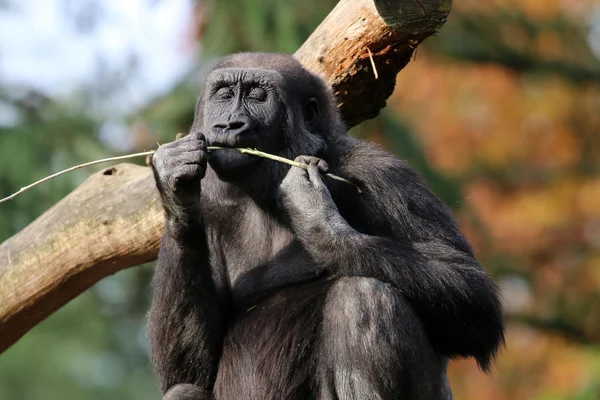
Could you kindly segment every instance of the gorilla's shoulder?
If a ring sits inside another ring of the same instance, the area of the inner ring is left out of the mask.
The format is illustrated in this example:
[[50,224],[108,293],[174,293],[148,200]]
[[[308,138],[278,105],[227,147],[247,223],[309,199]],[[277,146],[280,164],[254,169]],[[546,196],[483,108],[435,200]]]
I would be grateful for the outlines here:
[[[432,193],[418,173],[405,161],[399,158],[379,145],[354,138],[343,140],[343,145],[338,145],[339,157],[339,165],[337,169],[339,175],[358,183],[364,190],[364,194],[360,196],[362,204],[367,212],[372,215],[379,214],[382,219],[391,218],[401,222],[407,228],[412,228],[415,232],[420,231],[422,227],[415,225],[423,222],[439,224],[456,229],[454,220],[450,211],[437,196]],[[419,220],[405,217],[410,214],[419,216]]]
[[417,172],[409,166],[409,164],[392,153],[384,149],[378,144],[357,139],[352,137],[347,136],[339,139],[335,146],[340,169],[348,173],[350,177],[358,178],[362,182],[368,187],[384,184],[384,187],[391,185],[406,183],[423,183]]

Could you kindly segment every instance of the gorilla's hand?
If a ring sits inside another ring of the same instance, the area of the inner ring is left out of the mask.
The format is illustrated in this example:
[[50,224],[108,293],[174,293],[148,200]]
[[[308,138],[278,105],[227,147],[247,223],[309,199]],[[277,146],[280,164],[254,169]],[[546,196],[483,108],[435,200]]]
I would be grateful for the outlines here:
[[328,189],[322,179],[321,173],[328,173],[328,165],[324,160],[310,156],[299,156],[294,161],[308,166],[308,170],[297,167],[291,167],[279,189],[279,202],[289,217],[294,229],[299,230],[309,229],[338,218],[339,213]]
[[190,134],[183,138],[159,147],[152,157],[152,166],[156,183],[162,199],[166,211],[179,211],[199,206],[200,194],[200,181],[204,177],[207,165],[207,152],[206,141],[203,134],[198,132]]

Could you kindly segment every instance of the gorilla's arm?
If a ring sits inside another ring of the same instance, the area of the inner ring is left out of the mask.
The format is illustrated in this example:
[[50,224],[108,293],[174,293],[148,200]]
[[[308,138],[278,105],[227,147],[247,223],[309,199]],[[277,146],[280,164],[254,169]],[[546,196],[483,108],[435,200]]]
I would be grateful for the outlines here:
[[221,303],[211,275],[207,256],[208,252],[205,230],[202,226],[187,226],[183,232],[180,227],[178,234],[173,234],[173,221],[167,221],[167,226],[163,235],[153,284],[153,298],[149,324],[149,336],[153,353],[152,358],[159,381],[159,387],[164,392],[174,384],[185,383],[192,383],[210,391],[216,374],[222,344],[223,330]]
[[153,156],[152,162],[156,183],[165,209],[166,221],[154,277],[152,303],[149,319],[149,338],[152,350],[151,355],[160,388],[163,393],[176,384],[187,383],[194,384],[208,392],[212,391],[221,352],[225,321],[223,321],[225,302],[216,287],[210,264],[206,230],[200,204],[200,181],[206,169],[206,145],[202,136],[189,135],[184,138],[160,147]]
[[356,202],[354,212],[360,215],[367,234],[357,231],[341,216],[315,165],[307,171],[293,167],[282,184],[282,199],[296,234],[314,259],[328,268],[333,275],[370,276],[394,284],[406,297],[418,313],[426,328],[435,349],[446,356],[474,356],[483,370],[489,370],[490,363],[504,339],[501,309],[496,286],[476,260],[468,243],[460,233],[450,211],[423,184],[418,175],[403,162],[373,145],[356,141],[340,158],[334,172],[359,183],[366,189]]

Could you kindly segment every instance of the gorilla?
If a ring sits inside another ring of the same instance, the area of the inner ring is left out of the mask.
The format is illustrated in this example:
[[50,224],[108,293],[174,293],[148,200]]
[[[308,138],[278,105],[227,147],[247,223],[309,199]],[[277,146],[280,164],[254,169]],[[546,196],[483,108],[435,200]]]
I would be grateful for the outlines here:
[[[151,160],[166,219],[155,275],[148,331],[151,358],[163,400],[238,399],[452,399],[446,373],[448,359],[472,356],[486,373],[504,342],[504,323],[496,285],[480,266],[447,207],[427,188],[415,171],[388,152],[350,136],[341,121],[332,91],[323,80],[304,69],[291,55],[244,52],[223,58],[207,77],[195,111],[195,120],[188,136],[161,146]],[[207,151],[207,146],[248,147],[295,160],[308,166],[304,169],[228,149]],[[356,186],[328,178],[327,171],[352,181]]]

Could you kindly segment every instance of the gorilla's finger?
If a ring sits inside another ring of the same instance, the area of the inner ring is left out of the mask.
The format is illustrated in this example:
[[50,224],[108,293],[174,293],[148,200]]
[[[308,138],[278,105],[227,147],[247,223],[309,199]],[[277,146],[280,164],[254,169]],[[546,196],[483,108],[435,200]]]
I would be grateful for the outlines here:
[[195,150],[197,151],[192,151],[184,153],[180,156],[179,162],[183,163],[184,164],[202,164],[206,162],[207,161],[207,157],[205,152],[200,150]]
[[308,179],[308,174],[306,169],[301,167],[293,166],[291,166],[289,173],[290,176],[296,176],[303,177],[307,179]]
[[174,190],[179,190],[185,187],[191,183],[195,180],[199,181],[199,180],[203,178],[205,172],[203,168],[196,164],[185,164],[178,167],[177,168],[176,172],[172,177],[169,182],[170,187]]
[[300,155],[301,156],[297,156],[294,161],[301,164],[308,165],[310,164],[310,156]]
[[327,162],[320,158],[313,156],[302,155],[297,157],[296,157],[295,161],[302,164],[307,165],[311,165],[318,166],[320,171],[323,173],[327,173],[329,171],[329,167],[327,163]]
[[329,172],[329,168],[328,164],[325,160],[321,159],[317,159],[319,160],[317,164],[317,166],[318,168],[321,173],[325,174]]
[[192,139],[200,140],[206,142],[206,139],[204,134],[200,131],[193,131],[186,137],[194,138]]
[[206,142],[198,139],[186,140],[183,139],[176,142],[172,142],[175,144],[172,146],[167,148],[168,151],[175,154],[185,152],[206,151],[207,149]]
[[318,169],[320,173],[324,174],[328,173],[329,169],[329,167],[326,161],[317,157],[307,156],[304,157],[309,160],[309,165],[310,167],[314,167]]
[[307,170],[310,182],[316,187],[320,187],[324,186],[324,185],[319,167],[316,165],[310,164]]
[[193,151],[199,150],[205,152],[207,151],[207,144],[206,140],[202,139],[195,139],[195,140],[191,142],[194,150]]

